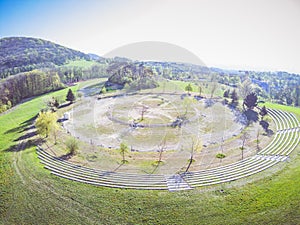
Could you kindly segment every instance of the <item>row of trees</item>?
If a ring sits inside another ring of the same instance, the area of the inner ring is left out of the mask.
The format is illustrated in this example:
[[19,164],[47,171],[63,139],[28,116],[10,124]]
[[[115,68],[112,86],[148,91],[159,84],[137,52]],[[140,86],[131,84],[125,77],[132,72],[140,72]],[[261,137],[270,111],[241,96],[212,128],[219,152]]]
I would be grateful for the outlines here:
[[6,110],[15,105],[24,99],[27,98],[49,92],[53,91],[58,90],[64,87],[64,86],[61,82],[59,77],[57,73],[50,72],[50,71],[46,72],[38,70],[32,70],[34,71],[19,74],[8,78],[0,83],[0,112],[6,111]]

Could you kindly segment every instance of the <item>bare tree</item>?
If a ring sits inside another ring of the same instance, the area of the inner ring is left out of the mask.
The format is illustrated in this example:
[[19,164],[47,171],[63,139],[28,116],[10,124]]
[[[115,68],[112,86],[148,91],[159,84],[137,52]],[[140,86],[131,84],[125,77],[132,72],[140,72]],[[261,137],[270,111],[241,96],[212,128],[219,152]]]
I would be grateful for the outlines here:
[[260,133],[260,129],[258,129],[256,135],[256,144],[257,154],[260,150],[260,145],[259,147],[260,140],[259,139]]
[[162,141],[158,146],[159,157],[158,160],[158,164],[162,162],[162,155],[163,153],[166,149],[166,137],[164,137]]
[[144,114],[147,112],[148,108],[147,106],[143,105],[142,104],[141,115],[141,121],[145,120],[144,119]]
[[122,163],[126,163],[128,161],[126,160],[125,159],[125,153],[129,151],[127,150],[129,150],[127,145],[125,143],[121,143],[120,146],[120,152],[122,156]]
[[252,83],[250,80],[251,79],[246,79],[240,86],[239,90],[240,94],[240,96],[244,99],[250,94],[253,92]]
[[240,139],[242,140],[242,146],[240,147],[242,154],[242,161],[244,157],[244,153],[245,145],[246,141],[250,138],[249,134],[246,132],[245,132],[241,135]]
[[211,98],[212,98],[218,86],[218,84],[216,80],[214,80],[213,82],[212,80],[211,89]]
[[202,141],[200,139],[194,140],[196,139],[192,139],[191,149],[189,163],[187,167],[185,172],[189,172],[188,171],[191,165],[194,161],[194,155],[196,152],[200,152],[202,149]]

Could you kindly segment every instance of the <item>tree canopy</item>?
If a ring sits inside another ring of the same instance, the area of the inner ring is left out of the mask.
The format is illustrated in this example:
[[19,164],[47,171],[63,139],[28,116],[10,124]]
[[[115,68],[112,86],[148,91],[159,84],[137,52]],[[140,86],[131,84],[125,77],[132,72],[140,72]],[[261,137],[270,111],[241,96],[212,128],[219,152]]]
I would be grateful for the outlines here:
[[243,105],[246,105],[248,109],[252,109],[257,106],[257,96],[256,94],[252,92],[253,93],[248,94],[244,100]]
[[53,133],[56,140],[56,131],[58,130],[59,126],[57,122],[57,114],[49,111],[45,111],[47,112],[40,112],[36,120],[35,124],[37,131],[38,134],[42,136],[47,137],[49,136],[50,132],[54,132]]
[[69,89],[66,97],[66,101],[70,101],[68,102],[73,103],[75,101],[75,97],[71,89]]
[[79,58],[89,60],[90,56],[83,53],[75,50],[70,49],[52,42],[36,38],[20,37],[9,37],[0,39],[0,77],[4,78],[17,73],[29,71],[40,68],[47,67],[53,67],[56,65],[61,65],[65,63],[69,60],[74,60]]

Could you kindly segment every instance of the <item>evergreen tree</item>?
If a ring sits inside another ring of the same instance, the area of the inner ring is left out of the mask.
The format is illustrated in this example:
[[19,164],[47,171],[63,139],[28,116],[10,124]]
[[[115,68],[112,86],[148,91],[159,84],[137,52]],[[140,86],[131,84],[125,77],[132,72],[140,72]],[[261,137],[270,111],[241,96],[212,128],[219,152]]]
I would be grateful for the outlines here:
[[244,98],[243,106],[246,105],[248,109],[252,109],[257,106],[257,96],[256,94],[252,92],[253,93],[249,93],[251,94],[247,95],[245,99]]
[[69,89],[66,97],[66,101],[70,101],[71,105],[75,100],[75,97],[71,89]]
[[266,114],[267,116],[267,111],[265,106],[263,106],[260,111],[259,113],[261,116],[263,120],[263,118]]

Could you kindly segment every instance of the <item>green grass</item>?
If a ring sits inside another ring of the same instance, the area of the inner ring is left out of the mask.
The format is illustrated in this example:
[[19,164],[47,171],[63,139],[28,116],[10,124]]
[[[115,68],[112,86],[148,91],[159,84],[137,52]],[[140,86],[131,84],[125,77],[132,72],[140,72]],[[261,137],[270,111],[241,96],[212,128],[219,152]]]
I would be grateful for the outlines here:
[[71,61],[67,62],[69,63],[62,65],[65,67],[77,67],[88,68],[94,65],[100,65],[100,64],[94,61],[80,60],[75,60]]
[[296,107],[284,105],[268,102],[264,103],[261,103],[260,106],[266,105],[265,106],[268,108],[277,109],[293,113],[297,116],[298,120],[300,120],[300,107]]
[[[241,181],[215,186],[211,188],[199,188],[191,191],[171,193],[167,191],[144,191],[103,188],[74,182],[51,175],[40,163],[35,152],[35,147],[28,144],[24,151],[16,152],[6,151],[18,143],[14,140],[23,135],[23,129],[22,124],[36,115],[42,106],[43,95],[16,107],[13,111],[0,117],[0,212],[1,217],[0,224],[291,224],[300,224],[300,194],[299,190],[300,182],[300,155],[294,153],[290,162],[281,164],[282,169],[277,171],[270,170],[266,171],[251,183],[239,186]],[[54,96],[66,95],[67,89],[47,95]],[[71,87],[76,90],[78,86]],[[298,145],[296,152],[300,149]],[[224,190],[221,194],[220,189]]]

